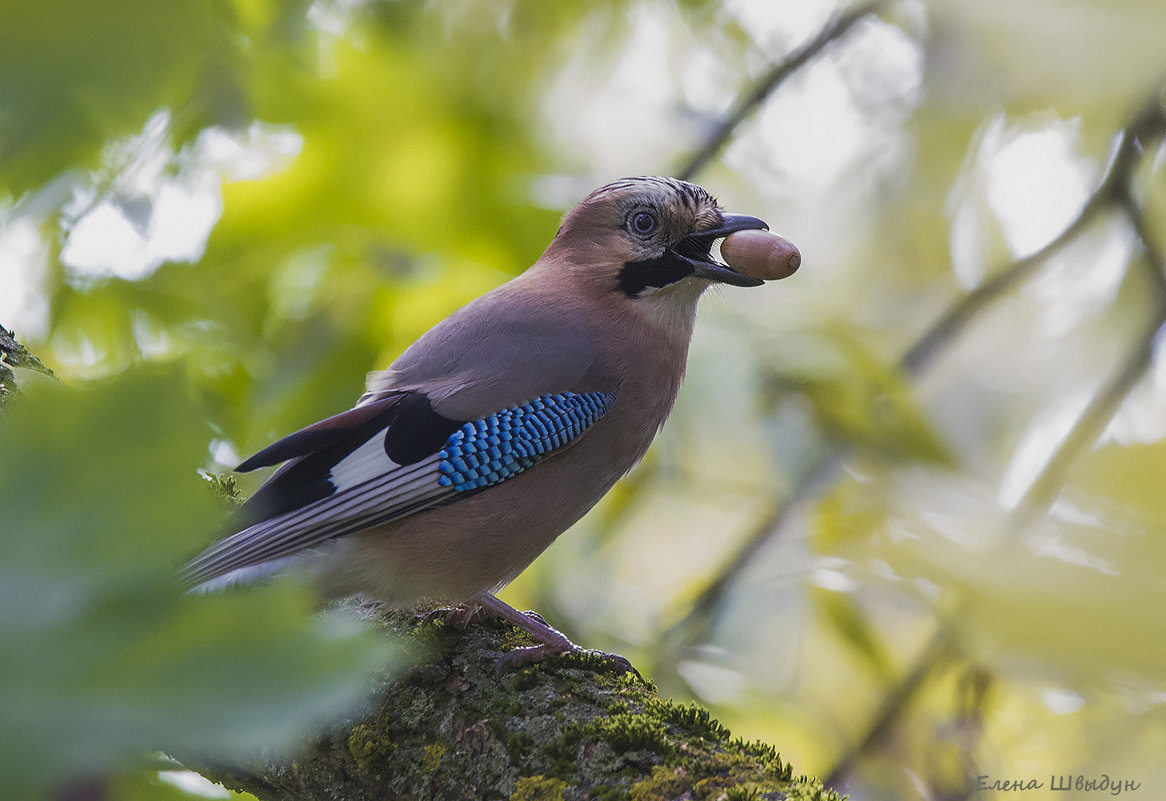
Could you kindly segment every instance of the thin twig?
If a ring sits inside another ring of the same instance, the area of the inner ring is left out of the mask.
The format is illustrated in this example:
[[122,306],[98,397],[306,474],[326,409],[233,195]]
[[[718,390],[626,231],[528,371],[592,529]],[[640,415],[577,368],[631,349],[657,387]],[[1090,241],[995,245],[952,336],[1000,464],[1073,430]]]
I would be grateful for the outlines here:
[[776,64],[757,81],[749,91],[743,94],[735,105],[715,127],[700,148],[676,174],[680,179],[689,180],[711,162],[731,137],[738,125],[758,108],[786,78],[819,54],[830,43],[842,37],[857,23],[864,18],[873,14],[884,4],[885,0],[871,0],[833,18],[823,27],[815,37]]
[[942,348],[951,344],[974,318],[989,307],[996,299],[1031,275],[1035,269],[1077,237],[1112,200],[1103,182],[1091,196],[1076,218],[1054,239],[1032,254],[1014,261],[978,286],[962,296],[945,311],[938,320],[924,332],[900,359],[899,368],[910,376],[917,376],[928,366]]
[[[752,113],[792,74],[822,52],[828,45],[844,36],[861,20],[875,13],[885,4],[885,0],[871,0],[833,18],[810,40],[769,69],[738,101],[733,108],[716,126],[698,151],[676,175],[683,179],[690,179],[702,170],[722,149],[738,126]],[[691,641],[697,631],[706,631],[715,617],[715,609],[724,593],[773,532],[780,527],[798,499],[812,497],[820,485],[830,482],[835,471],[849,453],[849,447],[832,443],[796,485],[786,502],[781,503],[756,527],[755,532],[722,570],[712,584],[704,590],[686,618],[673,628],[673,633],[683,632],[685,641]]]
[[773,533],[781,528],[799,501],[815,496],[821,487],[829,485],[850,449],[833,443],[819,456],[817,460],[795,485],[788,496],[784,499],[755,527],[753,532],[722,568],[710,584],[703,589],[686,614],[665,633],[664,638],[674,646],[659,653],[660,658],[668,658],[665,653],[671,653],[677,645],[698,642],[714,628],[725,594],[758,552],[769,540]]
[[1052,503],[1064,482],[1064,477],[1071,465],[1083,450],[1094,443],[1119,409],[1121,404],[1151,365],[1155,341],[1166,323],[1166,316],[1159,314],[1139,339],[1134,349],[1105,385],[1090,401],[1039,475],[1026,492],[1017,510],[1023,510],[1023,520],[1028,520],[1045,509]]
[[1124,361],[1084,409],[1041,472],[1030,486],[1017,509],[1024,522],[1048,508],[1060,490],[1070,466],[1083,451],[1097,440],[1118,410],[1123,402],[1152,364],[1155,342],[1166,324],[1166,280],[1163,273],[1166,268],[1161,252],[1151,238],[1143,210],[1128,194],[1123,193],[1122,207],[1131,225],[1142,241],[1144,252],[1144,263],[1148,265],[1155,289],[1154,304],[1150,319]]
[[824,780],[826,787],[834,787],[849,773],[857,759],[882,740],[892,728],[928,677],[951,655],[951,641],[945,629],[939,629],[923,649],[912,668],[885,698],[864,736],[839,758]]
[[919,338],[900,359],[900,369],[914,377],[924,370],[942,347],[951,343],[974,318],[1004,293],[1030,277],[1034,270],[1076,238],[1103,211],[1112,206],[1126,185],[1141,154],[1141,141],[1135,130],[1142,128],[1140,116],[1121,133],[1121,140],[1105,174],[1078,214],[1058,236],[1032,254],[1015,260],[974,289],[959,298]]
[[1156,242],[1149,229],[1149,224],[1142,206],[1134,200],[1131,193],[1127,192],[1120,196],[1119,203],[1135,234],[1139,238],[1145,257],[1142,261],[1146,268],[1146,275],[1153,289],[1159,309],[1166,307],[1166,256]]

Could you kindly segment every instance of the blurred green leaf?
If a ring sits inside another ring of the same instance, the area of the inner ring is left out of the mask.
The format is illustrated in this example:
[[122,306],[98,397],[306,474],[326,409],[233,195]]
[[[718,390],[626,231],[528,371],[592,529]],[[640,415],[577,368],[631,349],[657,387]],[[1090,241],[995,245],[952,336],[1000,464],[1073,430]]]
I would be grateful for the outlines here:
[[[1166,494],[1162,490],[1162,480],[1166,473],[1166,441],[1122,444],[1111,442],[1079,457],[1071,473],[1071,489],[1068,494],[1076,503],[1087,507],[1090,514],[1107,521],[1114,529],[1114,536],[1126,536],[1129,531],[1141,531],[1143,527],[1166,528]],[[1161,546],[1153,564],[1166,565],[1166,541],[1158,538],[1147,541],[1147,545],[1157,543]]]
[[885,498],[870,492],[854,481],[841,481],[831,489],[829,493],[814,505],[812,521],[812,539],[818,550],[823,553],[834,554],[839,552],[852,553],[861,548],[885,525],[888,511]]
[[[108,786],[108,795],[112,801],[189,801],[206,797],[201,794],[191,793],[161,779],[157,770],[139,772],[117,776]],[[213,788],[222,792],[219,797],[228,797],[238,801],[251,798],[251,796],[227,792],[220,787]]]
[[882,639],[873,628],[870,621],[860,605],[849,593],[817,588],[811,590],[811,599],[818,612],[826,619],[832,630],[848,644],[874,672],[876,676],[885,679],[891,676],[891,663]]
[[[916,476],[911,480],[866,482],[860,491],[884,499],[893,509],[868,538],[864,556],[907,593],[926,597],[966,639],[964,645],[983,664],[1039,676],[1068,686],[1113,687],[1133,679],[1155,682],[1166,673],[1166,641],[1150,634],[1158,630],[1159,611],[1166,602],[1166,583],[1163,570],[1166,548],[1160,535],[1161,523],[1096,491],[1067,490],[1054,511],[1018,527],[1016,517],[1001,506],[989,487],[944,475]],[[1114,448],[1097,466],[1111,475],[1103,483],[1111,487],[1122,484],[1124,473],[1136,492],[1155,486],[1155,478],[1140,479],[1117,468],[1112,458],[1127,449]],[[1164,449],[1160,446],[1143,452],[1159,462]]]
[[353,709],[365,693],[370,675],[390,663],[390,647],[370,632],[313,615],[310,594],[283,582],[258,591],[211,596],[185,594],[174,575],[178,565],[212,536],[223,517],[224,502],[194,471],[205,457],[208,436],[199,406],[190,400],[177,368],[132,371],[118,378],[74,390],[42,385],[13,403],[0,418],[0,447],[4,454],[4,479],[0,486],[0,714],[0,780],[13,797],[27,797],[85,777],[113,772],[151,750],[233,759],[293,743],[312,726]]
[[833,359],[827,359],[828,367],[820,363],[801,376],[788,376],[786,380],[796,386],[812,404],[818,423],[826,433],[851,444],[864,453],[889,460],[951,464],[954,458],[949,448],[920,408],[915,397],[915,390],[894,367],[875,355],[854,335],[837,333],[826,340],[832,347]]
[[149,0],[109,0],[84,4],[69,0],[10,0],[0,5],[0,186],[17,195],[74,166],[96,167],[106,140],[136,132],[150,113],[165,106],[179,107],[199,120],[195,130],[223,114],[217,103],[234,80],[225,66],[232,61],[234,48],[224,3],[210,0],[158,4]]

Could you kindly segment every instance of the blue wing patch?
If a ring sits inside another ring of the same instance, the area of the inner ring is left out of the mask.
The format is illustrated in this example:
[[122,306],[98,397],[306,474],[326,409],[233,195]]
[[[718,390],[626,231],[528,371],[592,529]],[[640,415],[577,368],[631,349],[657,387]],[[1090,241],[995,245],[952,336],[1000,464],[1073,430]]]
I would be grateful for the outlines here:
[[604,416],[616,398],[612,393],[591,392],[544,395],[527,403],[499,411],[483,419],[465,424],[451,435],[438,455],[439,484],[459,492],[466,492],[498,484],[534,465],[546,454],[572,441]]

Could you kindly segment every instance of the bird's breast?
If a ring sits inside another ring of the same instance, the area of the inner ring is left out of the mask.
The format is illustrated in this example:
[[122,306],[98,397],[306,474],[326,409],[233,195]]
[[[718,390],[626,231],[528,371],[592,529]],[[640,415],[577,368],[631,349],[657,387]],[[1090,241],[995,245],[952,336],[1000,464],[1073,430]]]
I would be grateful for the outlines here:
[[330,577],[335,580],[334,592],[359,591],[401,606],[426,598],[456,603],[493,590],[513,579],[559,536],[588,512],[644,455],[671,408],[683,377],[688,337],[670,337],[634,318],[574,314],[579,310],[568,303],[562,310],[565,322],[598,346],[584,374],[571,386],[546,387],[546,391],[614,394],[614,400],[600,419],[560,451],[512,477],[446,504],[349,537]]
[[399,605],[409,605],[425,598],[456,603],[498,588],[513,579],[560,535],[586,514],[643,456],[672,405],[679,380],[659,374],[628,377],[615,392],[615,399],[607,413],[574,442],[527,470],[449,504],[353,535],[340,548],[324,585],[337,595],[357,591]]

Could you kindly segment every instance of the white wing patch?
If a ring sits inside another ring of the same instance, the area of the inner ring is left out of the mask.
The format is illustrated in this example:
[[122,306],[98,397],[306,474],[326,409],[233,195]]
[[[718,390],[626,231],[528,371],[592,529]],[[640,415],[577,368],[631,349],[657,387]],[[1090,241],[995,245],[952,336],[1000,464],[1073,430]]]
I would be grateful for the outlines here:
[[388,457],[384,448],[385,432],[382,428],[368,440],[331,468],[330,473],[330,481],[338,492],[343,492],[402,467]]

